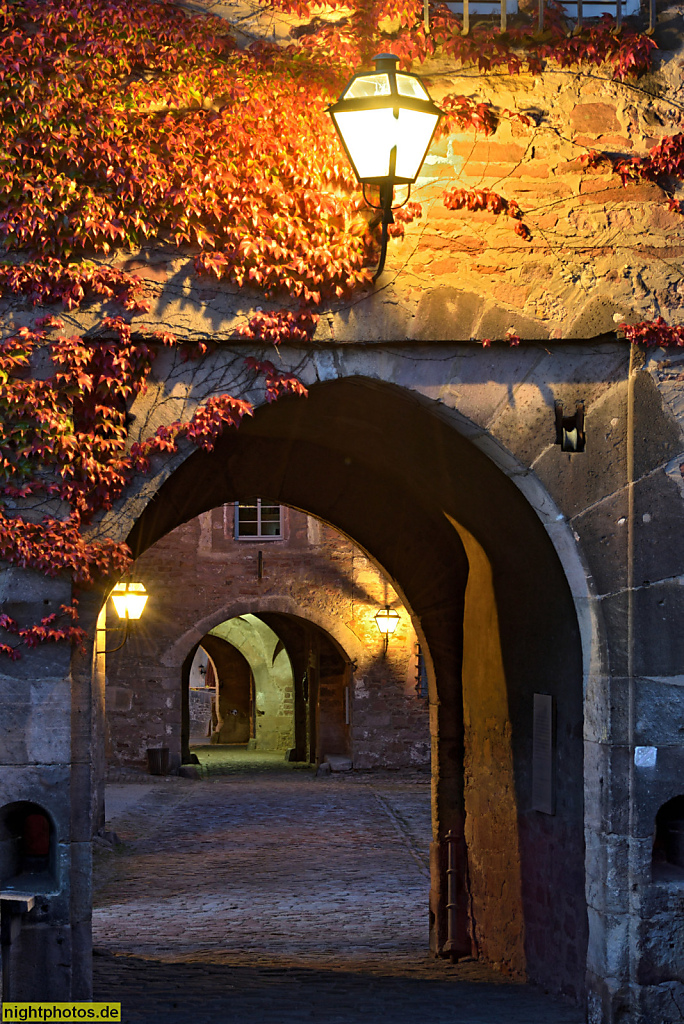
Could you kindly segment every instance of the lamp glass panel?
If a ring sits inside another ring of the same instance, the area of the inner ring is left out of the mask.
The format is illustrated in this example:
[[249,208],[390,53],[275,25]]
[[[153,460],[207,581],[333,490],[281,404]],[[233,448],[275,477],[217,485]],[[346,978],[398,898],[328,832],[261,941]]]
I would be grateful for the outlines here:
[[417,175],[427,150],[439,115],[420,111],[399,109],[399,116],[394,118],[392,107],[382,109],[355,111],[337,111],[333,115],[361,181],[389,176],[391,148],[397,146],[396,167],[395,172],[397,177],[413,181]]
[[124,592],[126,593],[113,593],[112,598],[116,611],[120,618],[136,619],[140,618],[148,598],[147,594]]
[[399,621],[399,617],[398,613],[390,609],[385,609],[377,613],[375,618],[378,628],[383,635],[388,635],[393,633],[397,628]]
[[351,84],[344,94],[342,98],[347,99],[355,99],[387,95],[391,92],[389,75],[385,73],[379,74],[370,74],[358,77]]
[[417,78],[407,75],[397,74],[396,78],[397,84],[397,90],[400,95],[426,101],[430,100],[429,94],[421,82]]

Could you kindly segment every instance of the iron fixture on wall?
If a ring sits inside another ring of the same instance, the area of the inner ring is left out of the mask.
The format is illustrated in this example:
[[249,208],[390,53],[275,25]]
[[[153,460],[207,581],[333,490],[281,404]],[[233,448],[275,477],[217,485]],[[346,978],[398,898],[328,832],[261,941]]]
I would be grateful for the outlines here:
[[564,407],[562,401],[555,401],[556,444],[560,445],[562,452],[575,453],[585,452],[586,438],[584,422],[585,416],[585,405],[583,401],[576,402],[576,410],[573,416],[564,416]]

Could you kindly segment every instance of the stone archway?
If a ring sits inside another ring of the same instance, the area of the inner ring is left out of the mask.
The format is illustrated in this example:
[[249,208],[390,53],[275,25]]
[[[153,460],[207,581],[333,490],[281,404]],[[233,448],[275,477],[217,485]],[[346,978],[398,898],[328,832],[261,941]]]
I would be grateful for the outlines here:
[[[258,409],[253,419],[221,437],[213,452],[179,453],[159,467],[156,479],[140,482],[103,527],[141,552],[178,525],[215,506],[259,494],[327,521],[352,539],[382,567],[408,609],[424,648],[429,678],[434,780],[431,920],[432,948],[439,952],[446,936],[443,841],[448,830],[456,837],[460,886],[457,901],[456,951],[470,952],[466,882],[463,662],[468,583],[474,579],[462,529],[480,546],[491,569],[491,608],[495,608],[506,719],[500,732],[509,750],[512,778],[509,818],[517,827],[520,931],[526,976],[550,989],[581,999],[587,944],[582,747],[583,671],[602,646],[582,643],[578,621],[586,638],[593,627],[592,615],[581,615],[583,601],[591,607],[571,536],[544,487],[490,434],[478,426],[470,433],[465,417],[412,390],[365,376],[333,380],[312,386],[308,400],[289,398]],[[69,797],[44,802],[68,840],[71,869],[53,916],[26,926],[21,937],[26,959],[50,957],[69,933],[64,972],[50,990],[86,997],[89,990],[89,904],[81,886],[71,903],[71,874],[77,882],[88,868],[101,742],[102,656],[88,656],[63,650],[37,653],[14,670],[17,681],[44,677],[72,711],[59,719],[58,743],[50,755],[58,766],[49,778],[70,778]],[[546,696],[555,707],[555,814],[535,809],[532,796],[534,694]],[[44,779],[31,760],[15,788],[33,800]],[[600,795],[591,784],[601,771],[592,761],[588,773],[588,830],[596,819]],[[82,620],[95,634],[101,593],[82,597]],[[599,701],[602,680],[597,672],[588,691],[592,712]],[[510,837],[494,828],[491,841],[500,852]],[[485,867],[484,877],[494,884],[486,898],[494,905],[496,874]],[[601,918],[597,918],[594,948],[605,946]],[[592,880],[603,878],[601,865],[591,864]],[[594,953],[594,975],[602,970]]]
[[[338,722],[334,722],[330,706],[340,694],[327,692],[351,686],[353,666],[365,671],[368,658],[367,650],[351,629],[338,618],[301,605],[290,598],[273,596],[216,609],[181,635],[164,657],[165,665],[177,673],[182,686],[181,703],[180,751],[182,762],[190,761],[187,692],[191,663],[199,646],[208,647],[207,640],[226,642],[244,658],[252,669],[256,715],[276,716],[278,722],[257,722],[253,748],[288,752],[290,760],[317,763],[325,753],[349,755],[349,750],[333,748],[340,740]],[[278,693],[267,683],[277,659],[284,660]],[[274,651],[264,636],[255,645],[249,634],[259,633],[258,626],[277,643]],[[265,712],[260,706],[259,686],[272,707]],[[261,735],[260,725],[268,725],[268,735]],[[194,638],[206,626],[200,643]],[[301,693],[304,680],[310,693]],[[244,623],[249,629],[234,628]]]
[[[253,420],[221,438],[213,453],[194,453],[168,478],[139,518],[128,542],[139,553],[175,526],[220,503],[259,494],[318,516],[350,536],[383,567],[414,616],[416,630],[425,644],[431,692],[435,790],[432,901],[432,944],[441,949],[446,933],[442,840],[449,830],[460,838],[460,864],[465,867],[464,823],[463,626],[470,561],[456,524],[475,539],[491,566],[491,585],[499,635],[507,720],[497,725],[509,748],[512,769],[511,814],[517,827],[521,957],[509,957],[508,968],[579,999],[582,990],[587,929],[584,889],[582,722],[583,651],[573,595],[556,550],[539,517],[553,518],[553,505],[536,511],[506,474],[457,430],[447,410],[394,386],[354,378],[314,386],[307,401],[288,399],[258,411]],[[533,805],[533,718],[536,693],[548,698],[555,720],[555,804],[544,812]],[[460,952],[470,952],[464,875],[461,871],[457,943]],[[486,836],[495,861],[507,841],[504,835]],[[490,902],[496,898],[494,877],[482,889]],[[491,445],[505,464],[505,452]]]

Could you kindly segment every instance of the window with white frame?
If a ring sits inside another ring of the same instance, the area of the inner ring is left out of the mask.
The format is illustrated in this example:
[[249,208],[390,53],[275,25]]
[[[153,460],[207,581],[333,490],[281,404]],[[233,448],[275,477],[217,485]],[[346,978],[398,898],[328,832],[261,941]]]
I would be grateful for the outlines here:
[[[582,0],[582,11],[583,19],[599,18],[605,14],[616,17],[617,0]],[[492,0],[486,2],[475,0],[469,3],[470,16],[480,16],[487,15],[500,16],[501,6],[500,0]],[[621,0],[621,12],[623,17],[638,15],[640,8],[640,0]],[[563,4],[567,17],[575,21],[578,16],[578,9],[577,2]],[[463,17],[463,1],[455,3],[450,1],[446,6],[459,17]],[[506,0],[506,14],[515,14],[518,10],[518,0]]]
[[282,538],[281,506],[261,499],[256,499],[246,503],[235,503],[235,525],[234,534],[236,539],[243,540],[278,540]]

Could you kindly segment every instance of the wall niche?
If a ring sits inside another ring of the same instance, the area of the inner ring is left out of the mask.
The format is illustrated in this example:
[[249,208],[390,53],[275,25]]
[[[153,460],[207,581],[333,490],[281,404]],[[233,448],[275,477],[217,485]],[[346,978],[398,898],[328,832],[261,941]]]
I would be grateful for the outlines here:
[[681,881],[684,885],[684,794],[671,799],[661,806],[656,815],[656,830],[653,848],[652,863],[652,877],[654,881]]
[[55,826],[45,808],[31,801],[19,801],[0,807],[0,890],[21,893],[46,893],[58,890],[56,842]]

